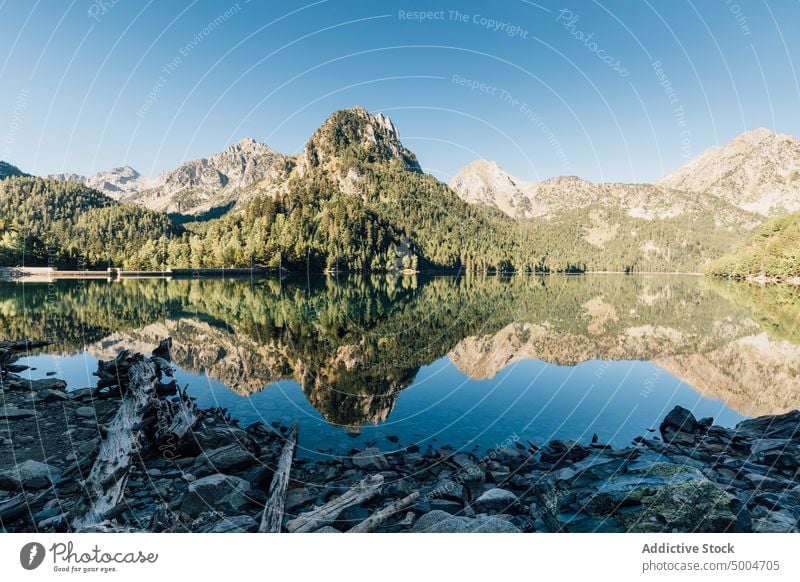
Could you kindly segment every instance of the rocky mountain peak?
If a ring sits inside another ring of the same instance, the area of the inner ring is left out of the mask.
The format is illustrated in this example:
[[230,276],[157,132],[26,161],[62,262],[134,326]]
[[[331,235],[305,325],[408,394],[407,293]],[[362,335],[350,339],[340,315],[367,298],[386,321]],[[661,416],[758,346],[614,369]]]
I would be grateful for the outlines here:
[[405,148],[400,139],[399,134],[391,119],[381,113],[374,115],[360,106],[334,112],[311,137],[298,161],[298,171],[301,175],[314,168],[343,170],[345,174],[351,169],[361,164],[384,163],[397,163],[407,169],[421,174],[422,170],[414,154]]
[[709,193],[746,210],[764,215],[779,214],[800,209],[800,141],[790,135],[773,133],[770,129],[760,128],[743,133],[724,145],[709,148],[693,160],[680,167],[660,180],[659,185],[682,190]]

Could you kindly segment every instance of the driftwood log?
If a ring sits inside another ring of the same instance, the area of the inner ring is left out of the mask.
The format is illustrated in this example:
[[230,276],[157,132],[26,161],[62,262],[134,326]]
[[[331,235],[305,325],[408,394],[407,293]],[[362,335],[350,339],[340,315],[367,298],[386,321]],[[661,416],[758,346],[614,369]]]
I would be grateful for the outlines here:
[[258,531],[262,533],[279,533],[281,529],[287,491],[291,469],[298,437],[298,423],[294,422],[291,428],[282,449],[278,463],[269,488],[268,499],[265,505]]
[[390,504],[384,508],[376,512],[349,530],[348,533],[367,533],[371,532],[384,523],[395,514],[413,504],[420,498],[420,492],[414,492],[409,495]]
[[371,499],[380,492],[384,479],[383,475],[377,474],[366,477],[343,494],[322,506],[304,513],[287,523],[286,528],[290,533],[305,533],[314,531],[334,522],[344,509]]
[[108,426],[93,466],[84,484],[85,500],[75,513],[72,525],[75,531],[84,531],[103,521],[106,513],[116,506],[121,498],[126,483],[132,455],[139,450],[143,434],[142,427],[145,413],[154,397],[158,373],[156,365],[140,356],[132,356],[123,351],[108,367],[100,366],[101,370],[111,373],[112,366],[118,378],[127,377],[127,383],[119,385],[123,392],[122,399],[118,411]]
[[181,392],[177,401],[173,402],[165,400],[159,400],[156,408],[157,426],[154,437],[155,445],[164,457],[173,458],[184,445],[188,437],[201,418],[201,414],[196,405],[185,393]]
[[72,526],[75,531],[90,531],[94,528],[104,528],[103,522],[121,500],[127,480],[132,457],[144,444],[146,429],[154,420],[163,421],[166,434],[173,430],[182,435],[192,426],[190,410],[194,407],[188,398],[185,406],[177,406],[179,411],[175,418],[170,417],[154,419],[151,413],[164,407],[158,399],[157,389],[162,375],[173,375],[169,354],[170,338],[160,342],[154,353],[154,357],[149,358],[123,350],[110,362],[98,362],[98,388],[118,388],[121,396],[120,404],[116,414],[102,432],[104,436],[97,456],[83,484],[84,495],[73,514]]

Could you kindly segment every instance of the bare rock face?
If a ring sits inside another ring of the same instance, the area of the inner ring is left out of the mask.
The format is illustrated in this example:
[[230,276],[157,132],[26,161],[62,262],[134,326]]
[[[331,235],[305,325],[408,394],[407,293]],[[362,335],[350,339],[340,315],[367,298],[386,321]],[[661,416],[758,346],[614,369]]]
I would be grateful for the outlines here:
[[191,214],[196,214],[251,198],[260,193],[273,194],[283,187],[293,164],[292,158],[279,154],[264,144],[247,137],[207,159],[203,158],[184,163],[176,169],[165,172],[156,177],[145,177],[128,165],[100,172],[89,178],[76,174],[68,173],[53,174],[47,177],[54,180],[78,182],[100,191],[116,200],[140,204],[153,210]]
[[125,200],[138,203],[155,210],[193,214],[236,203],[261,193],[272,194],[280,190],[293,163],[291,159],[276,152],[264,144],[247,138],[210,157],[187,162],[175,170],[163,173]]
[[[520,180],[504,171],[496,162],[476,160],[461,169],[450,182],[451,187],[465,202],[494,207],[514,218],[552,218],[573,210],[586,208],[599,204],[606,208],[622,209],[629,217],[650,220],[663,220],[693,213],[713,216],[717,226],[741,226],[752,229],[759,221],[757,217],[713,195],[700,195],[658,185],[615,183],[596,184],[574,176],[561,176],[534,183]],[[604,233],[588,232],[587,241],[596,246],[602,246]],[[603,230],[602,225],[594,225],[594,229]]]
[[776,133],[764,128],[743,133],[724,146],[715,146],[708,149],[699,156],[661,179],[658,185],[670,188],[713,194],[743,209],[765,215],[790,212],[800,209],[800,141],[789,135]]
[[359,175],[354,165],[379,163],[396,164],[407,170],[421,174],[422,170],[414,154],[404,147],[400,139],[399,133],[390,119],[381,113],[374,115],[359,106],[333,113],[313,135],[298,158],[296,172],[300,177],[314,171],[324,172],[338,184],[343,192],[356,191]]

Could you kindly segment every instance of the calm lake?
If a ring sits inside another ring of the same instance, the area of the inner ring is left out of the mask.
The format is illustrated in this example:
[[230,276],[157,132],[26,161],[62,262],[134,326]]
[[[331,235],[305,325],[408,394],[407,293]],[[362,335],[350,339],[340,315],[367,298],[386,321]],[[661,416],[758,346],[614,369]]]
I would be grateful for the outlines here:
[[482,450],[519,439],[540,445],[553,438],[606,442],[619,447],[657,427],[664,414],[677,404],[728,427],[749,416],[782,412],[800,407],[800,289],[780,286],[763,287],[709,280],[701,277],[592,275],[585,276],[437,277],[350,276],[341,278],[70,281],[47,283],[0,282],[0,339],[51,339],[59,343],[20,362],[32,366],[31,379],[55,374],[75,389],[94,384],[98,359],[112,358],[121,348],[150,352],[160,338],[172,337],[177,380],[203,406],[222,406],[243,426],[258,421],[301,422],[299,455],[336,454],[373,445],[385,450],[415,444]]

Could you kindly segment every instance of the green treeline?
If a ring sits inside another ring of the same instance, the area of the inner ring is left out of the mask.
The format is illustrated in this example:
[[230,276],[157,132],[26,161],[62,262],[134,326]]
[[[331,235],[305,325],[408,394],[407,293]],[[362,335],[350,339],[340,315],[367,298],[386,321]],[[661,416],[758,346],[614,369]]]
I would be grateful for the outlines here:
[[760,276],[778,279],[787,279],[800,277],[800,211],[791,214],[772,219],[760,226],[750,240],[743,246],[713,263],[708,270],[710,274],[734,278],[743,278]]

